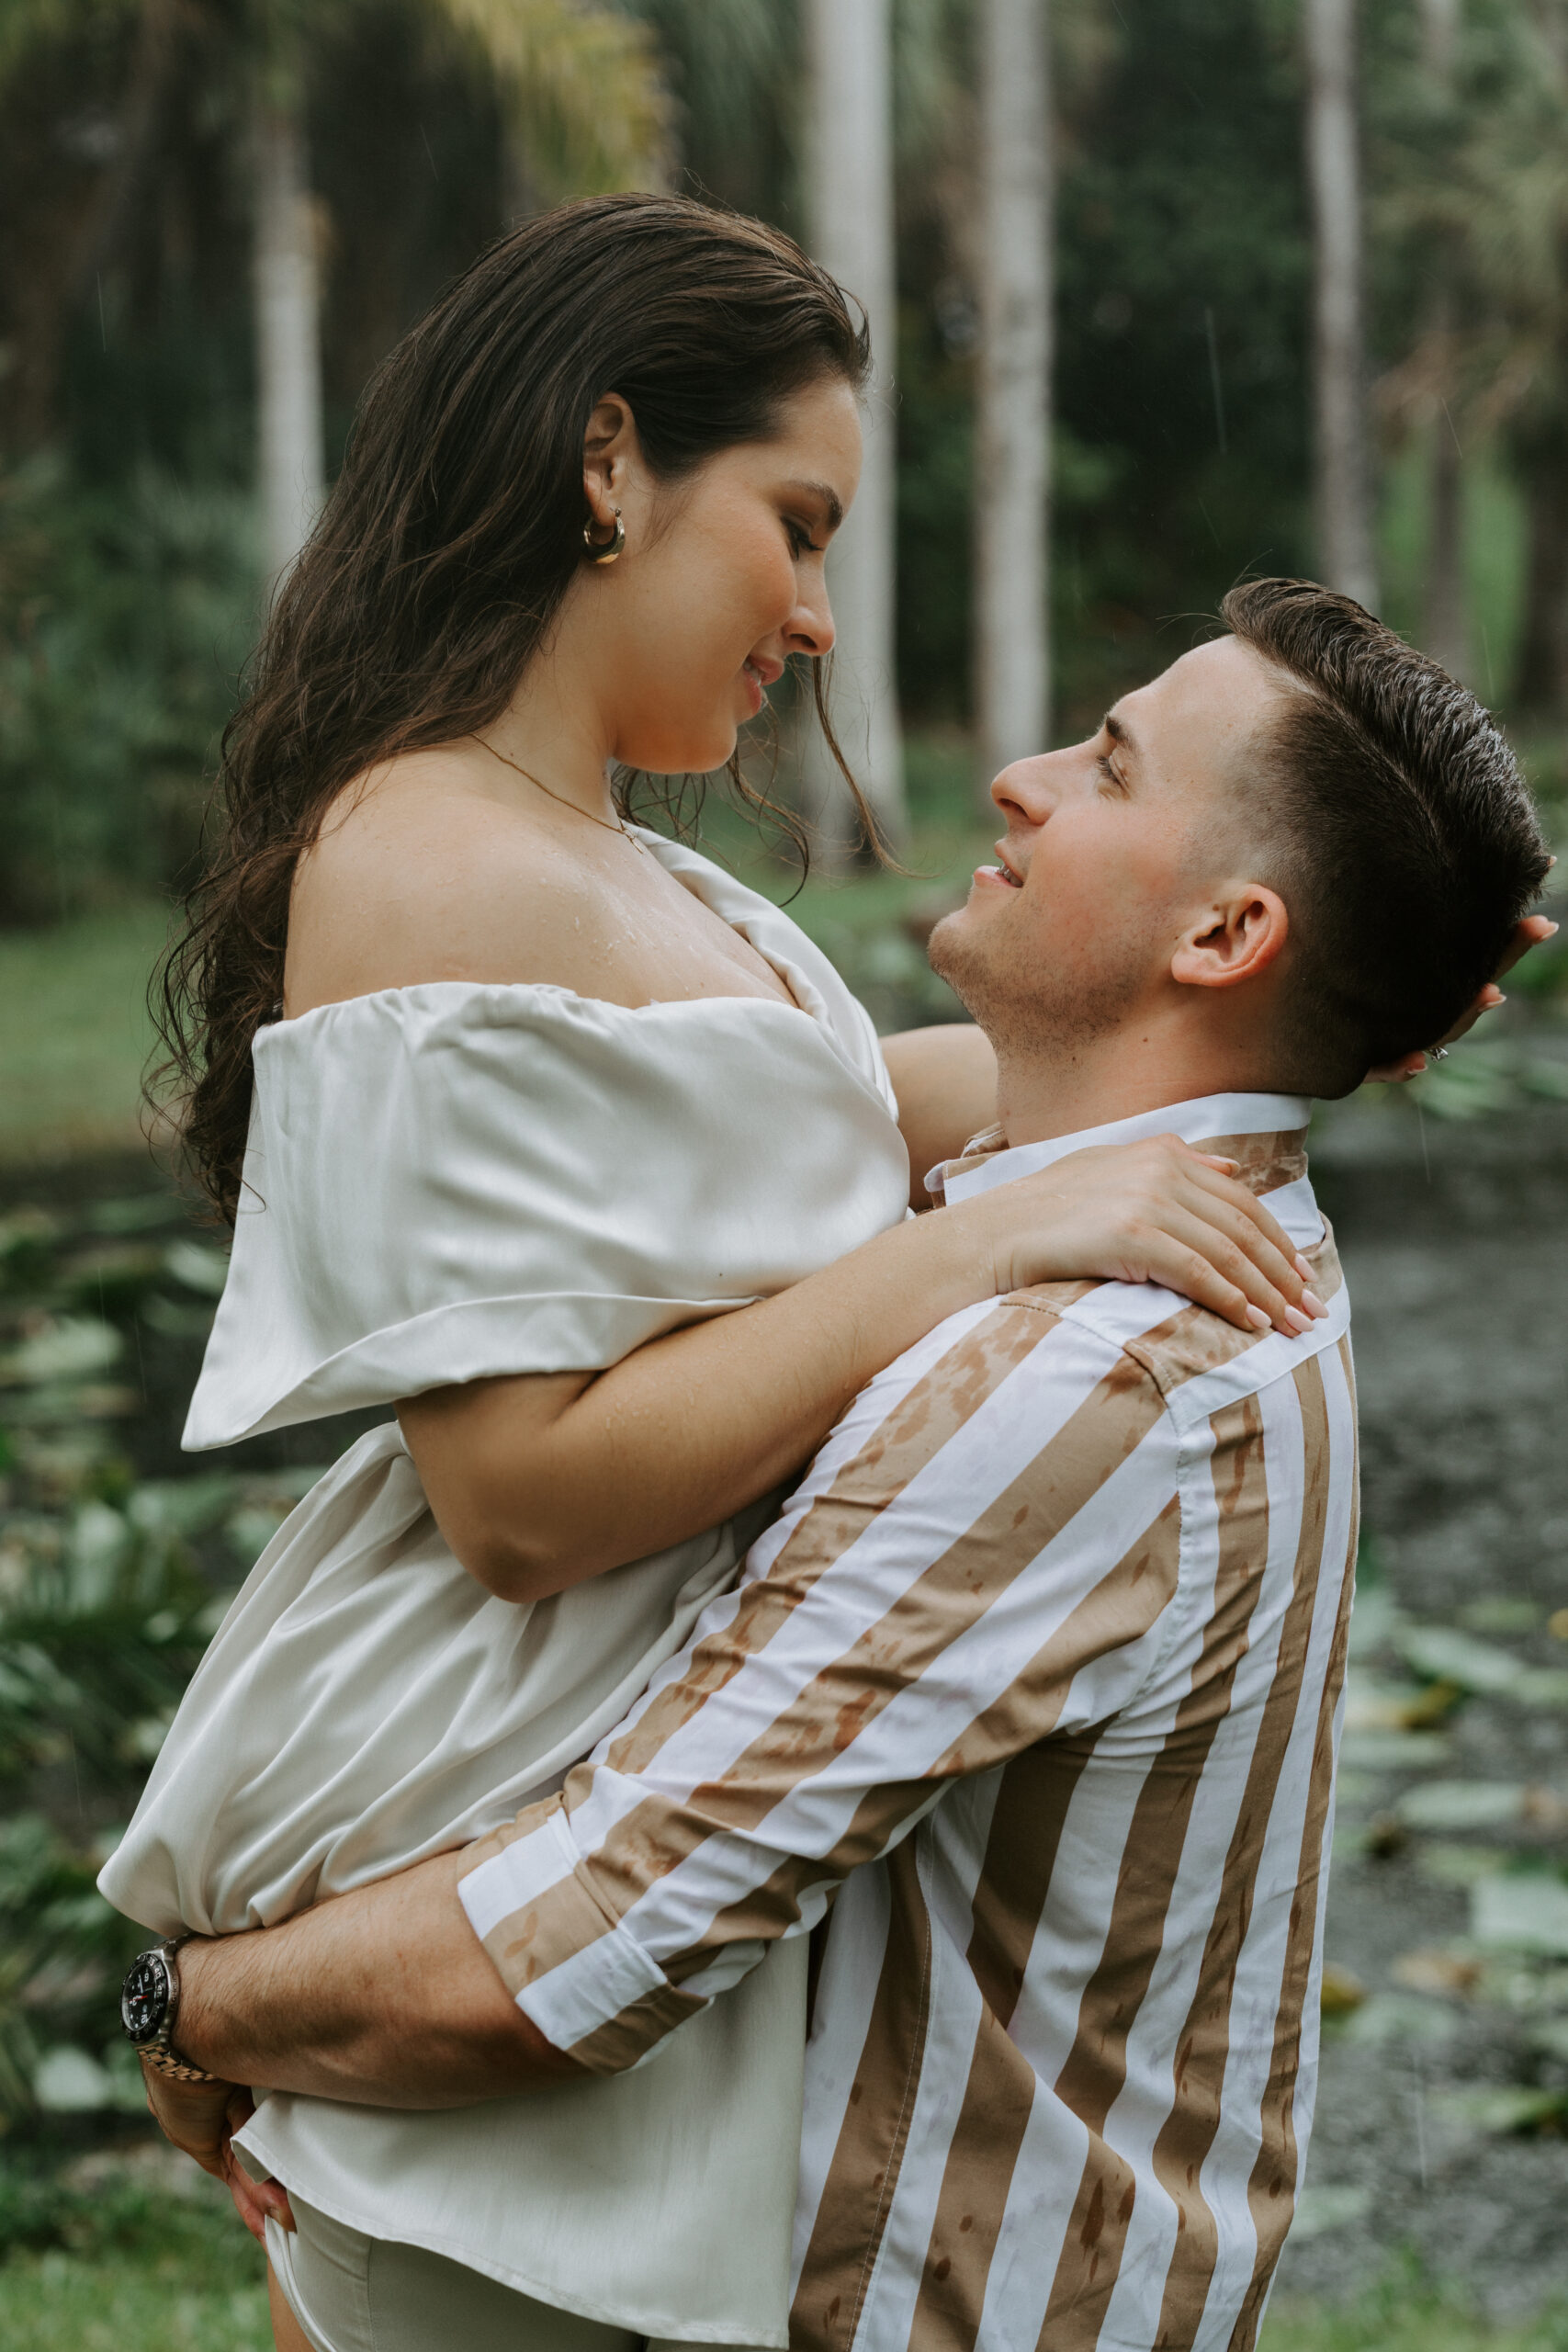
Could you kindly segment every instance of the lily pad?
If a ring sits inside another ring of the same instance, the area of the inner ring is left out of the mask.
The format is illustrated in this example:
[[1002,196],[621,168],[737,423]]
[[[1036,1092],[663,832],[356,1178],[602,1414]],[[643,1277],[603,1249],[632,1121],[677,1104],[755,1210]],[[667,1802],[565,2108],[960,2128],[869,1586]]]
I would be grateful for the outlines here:
[[33,2071],[33,2090],[39,2105],[46,2113],[97,2112],[113,2105],[113,2087],[105,2068],[85,2052],[62,2044],[44,2052]]
[[1371,2210],[1373,2201],[1371,2190],[1346,2184],[1325,2184],[1320,2187],[1308,2186],[1300,2193],[1292,2227],[1293,2240],[1299,2241],[1353,2226]]
[[190,1477],[145,1482],[135,1489],[127,1505],[127,1515],[137,1528],[147,1532],[196,1536],[215,1524],[234,1505],[236,1483],[231,1475],[220,1472]]
[[1527,1792],[1523,1784],[1472,1781],[1444,1780],[1429,1781],[1404,1792],[1395,1800],[1394,1812],[1408,1828],[1427,1831],[1483,1830],[1519,1822],[1525,1815]]
[[142,1232],[183,1221],[189,1212],[177,1195],[170,1191],[98,1201],[87,1209],[85,1222],[90,1229],[98,1233],[117,1235]]
[[168,1274],[186,1287],[210,1297],[220,1296],[227,1281],[229,1260],[227,1252],[186,1237],[173,1241],[164,1252],[163,1262]]
[[1384,1729],[1418,1731],[1438,1724],[1463,1694],[1453,1683],[1425,1683],[1387,1678],[1354,1668],[1347,1677],[1345,1722],[1347,1732]]
[[1416,1863],[1422,1876],[1432,1883],[1463,1890],[1472,1888],[1482,1879],[1512,1868],[1516,1858],[1507,1849],[1447,1840],[1433,1840],[1420,1847]]
[[1399,1635],[1398,1647],[1404,1660],[1418,1675],[1483,1695],[1499,1695],[1509,1692],[1526,1669],[1513,1654],[1453,1628],[1438,1625],[1409,1626]]
[[1427,1770],[1450,1760],[1450,1743],[1438,1734],[1428,1732],[1369,1730],[1362,1732],[1347,1732],[1342,1744],[1342,1758],[1350,1769],[1370,1772]]
[[118,1360],[124,1344],[119,1333],[97,1318],[61,1317],[12,1350],[0,1365],[0,1375],[19,1385],[86,1379],[107,1369]]
[[1392,1973],[1396,1983],[1412,1990],[1450,1997],[1465,1997],[1473,1994],[1481,1984],[1485,1973],[1484,1962],[1472,1952],[1427,1947],[1406,1951],[1394,1962]]
[[1568,1707],[1568,1669],[1547,1668],[1524,1668],[1506,1696],[1521,1704],[1551,1708]]
[[1441,2001],[1407,1991],[1374,1993],[1344,2025],[1344,2039],[1358,2045],[1380,2047],[1389,2044],[1438,2047],[1454,2039],[1461,2021],[1453,2009]]
[[1517,2086],[1497,2086],[1437,2095],[1429,2104],[1438,2122],[1466,2132],[1502,2135],[1535,2130],[1558,2123],[1568,2111],[1568,2091]]
[[1520,1597],[1489,1596],[1466,1605],[1458,1611],[1460,1623],[1477,1634],[1526,1634],[1534,1630],[1540,1622],[1540,1610],[1536,1602]]
[[1369,1657],[1386,1648],[1405,1622],[1385,1585],[1359,1583],[1352,1611],[1348,1633],[1348,1653],[1352,1661]]
[[1568,2016],[1540,2018],[1529,2029],[1529,2037],[1531,2046],[1544,2055],[1568,2063]]
[[1552,1872],[1539,1871],[1501,1873],[1482,1878],[1471,1888],[1472,1932],[1482,1946],[1555,1957],[1568,1957],[1568,1883]]
[[1346,2016],[1359,2008],[1367,1998],[1367,1988],[1352,1971],[1340,1964],[1326,1962],[1322,1971],[1320,2001],[1322,2012],[1325,2017]]

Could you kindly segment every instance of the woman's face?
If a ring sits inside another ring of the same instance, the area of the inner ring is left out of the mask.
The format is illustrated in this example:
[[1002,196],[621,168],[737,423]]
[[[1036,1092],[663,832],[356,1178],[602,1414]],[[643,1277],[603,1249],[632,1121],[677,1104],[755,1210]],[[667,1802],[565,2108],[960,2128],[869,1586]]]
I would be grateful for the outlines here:
[[705,773],[723,766],[791,654],[821,656],[834,641],[825,575],[825,552],[856,491],[863,455],[856,396],[841,379],[830,375],[803,389],[785,402],[775,437],[723,450],[679,482],[662,486],[650,476],[623,404],[606,401],[595,416],[609,424],[618,406],[623,424],[597,452],[591,431],[584,483],[596,513],[620,507],[627,545],[615,564],[584,568],[564,621],[604,718],[611,758],[631,767],[662,774]]

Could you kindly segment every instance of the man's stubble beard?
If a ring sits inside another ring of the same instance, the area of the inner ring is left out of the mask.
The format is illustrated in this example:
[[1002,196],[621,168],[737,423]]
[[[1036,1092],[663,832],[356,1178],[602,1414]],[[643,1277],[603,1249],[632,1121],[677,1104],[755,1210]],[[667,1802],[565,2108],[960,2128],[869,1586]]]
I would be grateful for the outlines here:
[[1076,1062],[1087,1048],[1119,1029],[1145,984],[1143,963],[1129,956],[1122,966],[1072,970],[1042,956],[1026,961],[991,936],[967,937],[959,917],[948,917],[932,931],[927,952],[932,971],[950,986],[972,1018],[984,1031],[1000,1060],[1036,1064]]

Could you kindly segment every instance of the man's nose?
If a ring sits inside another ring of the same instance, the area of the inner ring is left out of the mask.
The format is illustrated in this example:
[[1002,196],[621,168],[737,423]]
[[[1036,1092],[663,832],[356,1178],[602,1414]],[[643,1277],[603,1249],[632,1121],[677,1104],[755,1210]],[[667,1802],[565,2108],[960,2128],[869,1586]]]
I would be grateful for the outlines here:
[[1052,812],[1058,796],[1057,753],[1040,753],[1013,762],[998,775],[990,787],[991,797],[1003,814],[1010,817],[1016,812],[1029,824],[1043,824]]

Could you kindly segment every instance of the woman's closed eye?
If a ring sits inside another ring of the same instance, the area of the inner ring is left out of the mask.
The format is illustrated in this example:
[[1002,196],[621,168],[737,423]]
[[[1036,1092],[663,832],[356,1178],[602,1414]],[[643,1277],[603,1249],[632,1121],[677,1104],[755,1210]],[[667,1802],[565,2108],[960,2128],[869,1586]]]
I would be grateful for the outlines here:
[[807,552],[819,555],[825,553],[825,548],[817,545],[807,526],[785,516],[784,525],[794,556],[798,559]]
[[1127,788],[1125,779],[1116,772],[1111,754],[1097,754],[1095,763],[1103,781],[1118,792],[1124,794]]

